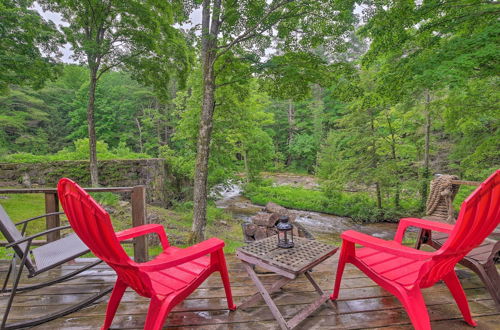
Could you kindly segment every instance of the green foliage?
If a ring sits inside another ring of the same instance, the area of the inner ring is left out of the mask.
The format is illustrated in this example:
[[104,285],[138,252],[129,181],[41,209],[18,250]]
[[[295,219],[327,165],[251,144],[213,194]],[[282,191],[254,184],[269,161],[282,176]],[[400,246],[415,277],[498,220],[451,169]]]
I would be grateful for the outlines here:
[[185,178],[190,180],[193,178],[194,162],[194,153],[189,156],[184,155],[180,152],[177,152],[166,145],[159,147],[159,157],[164,158],[172,173],[177,179]]
[[459,190],[453,202],[453,205],[456,212],[460,210],[461,205],[463,202],[476,188],[475,186],[471,186],[461,185]]
[[9,94],[0,97],[0,133],[0,148],[3,147],[6,153],[13,152],[27,152],[35,154],[40,154],[58,151],[69,144],[67,138],[70,132],[68,113],[71,109],[76,93],[86,79],[88,73],[84,68],[73,65],[65,65],[59,78],[55,81],[46,83],[44,88],[37,90],[25,87],[12,86]]
[[358,31],[361,36],[369,38],[372,43],[363,58],[360,70],[340,72],[329,90],[329,102],[339,109],[329,123],[331,129],[319,155],[317,173],[330,186],[342,189],[373,189],[378,196],[380,210],[385,210],[393,205],[398,209],[407,201],[417,198],[425,202],[425,190],[418,189],[418,180],[427,185],[429,180],[425,163],[426,120],[429,122],[429,172],[457,174],[464,179],[482,180],[499,167],[498,120],[497,110],[499,97],[497,76],[498,70],[498,32],[500,25],[495,16],[495,4],[477,1],[459,1],[455,4],[439,1],[424,1],[420,3],[412,1],[366,2],[371,9],[365,12],[366,23]]
[[302,100],[310,96],[311,84],[321,84],[328,81],[329,68],[325,59],[311,52],[300,51],[298,52],[288,52],[280,56],[274,56],[268,61],[261,66],[262,74],[265,83],[264,87],[272,96],[278,99],[292,99],[295,101]]
[[[64,65],[60,76],[56,81],[46,83],[44,88],[35,91],[31,88],[12,86],[10,94],[0,96],[0,149],[2,153],[23,152],[39,155],[57,152],[72,145],[75,139],[87,138],[87,121],[86,114],[88,87],[87,81],[89,73],[88,69],[75,65]],[[171,102],[161,102],[152,89],[141,85],[131,78],[129,74],[121,71],[113,71],[101,78],[101,84],[97,86],[96,115],[96,125],[99,139],[118,151],[124,146],[136,152],[157,156],[159,146],[165,144],[165,140],[169,140],[169,136],[162,133],[171,130],[173,125]]]
[[112,0],[108,1],[98,0],[83,2],[76,0],[42,0],[38,2],[43,8],[61,14],[63,21],[68,24],[61,27],[67,41],[72,45],[73,57],[81,63],[86,64],[97,79],[104,73],[116,67],[127,67],[132,73],[134,77],[144,83],[153,85],[159,92],[163,93],[168,85],[169,80],[172,76],[183,77],[187,74],[189,66],[188,48],[182,35],[173,25],[177,19],[181,18],[182,14],[174,14],[173,10],[179,10],[177,3],[166,1],[124,1]]
[[[265,111],[273,114],[275,122],[265,128],[273,139],[277,153],[275,157],[275,161],[288,162],[286,170],[293,171],[302,171],[312,173],[315,169],[318,151],[325,134],[325,121],[328,117],[326,113],[328,110],[320,96],[324,92],[320,87],[316,86],[312,89],[315,94],[310,97],[301,101],[294,102],[290,100],[285,102],[276,100],[268,105]],[[289,121],[290,111],[293,111],[293,122]]]
[[[224,210],[217,208],[213,202],[209,202],[207,210],[207,223],[212,224],[217,221],[223,220],[228,221],[232,220],[231,215]],[[182,214],[183,214],[182,218],[188,225],[192,219],[193,215],[193,201],[188,201],[174,204],[173,210]]]
[[[37,155],[29,153],[19,153],[4,155],[0,158],[0,162],[18,163],[35,163],[52,161],[75,160],[84,160],[88,159],[89,147],[88,139],[79,139],[74,142],[74,146],[70,148],[70,147],[64,149],[55,154]],[[122,144],[116,148],[110,150],[106,143],[99,141],[97,143],[97,150],[98,158],[102,160],[121,159],[133,159],[150,158],[147,154],[134,153]]]
[[404,214],[406,216],[415,215],[415,209],[410,208],[413,205],[405,205],[404,209],[389,208],[383,211],[377,209],[375,199],[367,193],[349,193],[333,190],[321,191],[289,186],[278,186],[249,184],[245,186],[244,193],[252,202],[263,206],[269,202],[273,202],[285,207],[301,210],[306,210],[326,213],[349,217],[356,221],[367,223],[372,222],[376,222],[384,220],[389,221],[394,221]]
[[[399,195],[402,167],[409,161],[415,158],[415,154],[409,154],[402,146],[401,136],[405,133],[404,128],[411,128],[398,116],[396,108],[389,108],[384,102],[383,97],[374,90],[374,72],[365,71],[360,73],[359,82],[359,87],[362,93],[356,98],[350,101],[345,114],[338,118],[336,122],[337,129],[331,130],[319,155],[318,173],[321,178],[332,182],[344,190],[350,184],[360,184],[368,186],[375,186],[380,200],[384,187],[390,190],[395,189],[395,194]],[[410,172],[413,168],[406,166],[405,170]],[[377,206],[382,209],[382,204]]]
[[[253,183],[247,186],[246,193],[259,203],[273,200],[286,206],[333,213],[367,221],[398,218],[416,213],[417,200],[426,200],[420,184],[427,181],[424,165],[426,116],[430,121],[429,146],[430,172],[456,174],[465,179],[481,181],[500,166],[500,100],[498,70],[499,36],[498,3],[477,0],[440,1],[324,1],[250,1],[222,2],[223,23],[218,34],[214,68],[216,79],[215,108],[209,165],[209,186],[221,183],[242,173]],[[55,65],[61,35],[30,8],[34,1],[6,0],[1,3],[0,84],[0,102],[0,162],[38,162],[88,159],[87,121],[89,78],[100,56],[94,115],[98,141],[98,159],[164,157],[170,173],[183,183],[193,180],[204,82],[200,66],[190,67],[199,49],[188,45],[199,42],[197,34],[182,34],[173,23],[185,20],[187,11],[202,4],[176,1],[103,1],[39,0],[44,8],[58,12],[69,25],[63,28],[65,36],[75,52],[75,58],[86,65]],[[259,181],[259,173],[266,170],[281,170],[314,173],[322,180],[322,191],[308,191],[287,187],[271,187]],[[354,3],[364,5],[363,24],[353,33],[357,22],[352,13]],[[176,190],[188,196],[189,183]],[[462,188],[456,200],[463,200],[467,189]],[[96,34],[100,26],[105,30],[100,40]],[[112,196],[103,196],[102,201],[116,202]],[[89,36],[84,33],[89,24],[93,26]],[[212,220],[225,216],[211,214]],[[352,190],[364,193],[345,193]]]
[[30,95],[28,90],[14,88],[9,94],[0,96],[0,146],[7,150],[29,151],[40,154],[48,151],[48,135],[46,131],[48,127],[49,119],[48,113],[50,108],[46,103],[35,95]]
[[462,171],[464,177],[473,180],[482,180],[488,176],[497,169],[500,163],[500,116],[498,112],[500,105],[499,80],[498,76],[487,79],[471,79],[464,88],[451,90],[443,101],[445,127],[450,134],[454,142],[449,159],[454,162],[453,167]]
[[89,193],[99,204],[107,206],[117,206],[119,201],[119,196],[120,195],[109,192],[97,192],[93,193]]
[[54,79],[57,73],[56,58],[60,55],[57,47],[63,44],[62,36],[53,23],[45,21],[37,11],[30,9],[34,1],[26,0],[2,0],[0,7],[1,26],[0,33],[0,94],[7,93],[10,84],[26,84],[39,89],[47,79]]
[[[243,245],[243,237],[241,223],[232,218],[231,214],[224,210],[217,208],[213,202],[209,202],[207,206],[207,230],[206,237],[216,237],[223,240],[225,244],[224,251],[227,253],[235,253],[237,248]],[[188,240],[192,224],[193,210],[193,202],[189,201],[180,203],[174,204],[173,211],[175,213],[169,216],[166,222],[166,229],[170,242],[173,236],[177,238],[176,246],[189,247]]]
[[[6,198],[0,200],[1,205],[9,215],[13,222],[21,221],[33,217],[45,214],[45,200],[43,194],[10,194],[4,195]],[[46,229],[45,223],[45,219],[38,219],[40,220],[35,220],[28,226],[28,233],[33,234],[42,231]]]
[[[234,177],[235,173],[241,171],[248,171],[247,176],[253,180],[260,172],[268,167],[274,155],[274,150],[271,139],[263,127],[273,123],[273,116],[263,111],[270,101],[265,93],[259,92],[259,86],[255,80],[251,79],[219,88],[216,95],[217,99],[221,100],[214,115],[211,149],[211,156],[209,162],[209,185],[213,186]],[[175,101],[179,118],[176,131],[173,137],[172,147],[161,147],[161,153],[175,172],[192,179],[196,154],[196,141],[197,143],[202,90],[200,71],[195,70],[187,83],[192,86],[191,95],[179,93]]]
[[[175,211],[167,210],[157,207],[148,205],[148,211],[159,215],[164,222],[169,239],[172,245],[183,247],[188,247],[187,239],[191,224],[190,212],[192,212],[192,203],[178,204]],[[225,253],[232,253],[243,244],[242,238],[241,225],[230,217],[228,213],[216,208],[213,204],[210,204],[208,214],[209,218],[208,231],[208,237],[219,237],[225,241]],[[15,222],[43,214],[45,209],[43,194],[9,194],[7,199],[0,199],[0,203],[12,219]],[[131,224],[130,210],[119,206],[119,195],[111,193],[92,193],[91,195],[102,205],[110,206],[115,212],[111,213],[112,220],[114,228],[117,231],[130,228]],[[43,231],[46,228],[45,219],[32,221],[28,227],[27,233],[32,234]],[[11,255],[10,249],[0,248],[0,259],[10,259]],[[154,246],[150,246],[150,254],[155,255],[159,253],[160,249]],[[133,255],[133,249],[128,246],[123,246],[129,255]],[[63,216],[62,220],[63,224],[67,224],[66,220]]]
[[[175,20],[184,15],[174,15],[173,10],[179,9],[178,3],[158,0],[145,1],[137,0],[124,1],[110,0],[93,0],[85,2],[70,0],[38,0],[44,10],[52,11],[61,15],[64,24],[60,27],[73,51],[72,57],[89,68],[89,80],[86,107],[86,115],[90,148],[89,152],[91,181],[93,186],[98,185],[98,173],[97,158],[95,146],[97,139],[95,123],[95,109],[96,87],[101,76],[112,69],[120,68],[128,68],[134,78],[146,84],[151,84],[159,94],[166,91],[171,76],[175,76],[182,80],[188,71],[188,48],[182,35],[174,26]],[[140,122],[136,119],[140,142],[140,151],[143,151]]]
[[[157,151],[153,148],[144,146],[151,141],[151,131],[154,127],[145,127],[151,119],[149,113],[158,101],[151,89],[141,86],[128,75],[122,72],[111,72],[101,78],[100,84],[96,87],[95,118],[96,133],[100,140],[104,141],[112,147],[117,147],[121,142],[137,151],[148,149],[151,153]],[[78,91],[69,113],[70,119],[69,125],[73,131],[69,134],[69,139],[84,138],[88,136],[86,119],[88,92],[86,85]]]
[[[498,13],[498,4],[476,0],[461,0],[454,3],[432,0],[419,3],[412,1],[397,1],[377,5],[367,18],[368,22],[360,30],[362,35],[371,39],[370,49],[364,57],[364,64],[368,65],[383,60],[383,65],[380,80],[380,87],[386,95],[396,100],[405,97],[413,98],[415,91],[426,89],[436,90],[451,85],[460,85],[467,82],[470,77],[484,77],[498,74],[499,35],[500,23],[497,19]],[[400,88],[391,88],[396,85]]]

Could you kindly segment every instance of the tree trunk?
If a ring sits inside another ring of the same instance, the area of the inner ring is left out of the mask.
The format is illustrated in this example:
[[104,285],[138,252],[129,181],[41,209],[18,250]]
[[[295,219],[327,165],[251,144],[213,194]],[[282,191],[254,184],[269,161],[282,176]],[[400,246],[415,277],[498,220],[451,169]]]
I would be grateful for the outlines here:
[[210,20],[210,0],[204,0],[202,11],[202,51],[201,55],[202,59],[203,81],[203,99],[200,118],[199,132],[197,144],[197,154],[195,168],[193,200],[194,204],[192,234],[190,238],[191,243],[199,242],[204,239],[204,235],[206,223],[208,167],[213,115],[215,107],[215,76],[214,67],[216,56],[217,37],[220,23],[219,17],[221,6],[221,0],[215,0],[212,9],[212,17]]
[[92,68],[90,72],[89,98],[88,102],[87,113],[88,131],[89,141],[90,163],[90,169],[91,187],[98,187],[99,184],[98,175],[97,154],[96,149],[96,137],[94,116],[95,93],[97,82],[97,68]]
[[[386,115],[386,117],[391,136],[391,152],[392,158],[395,163],[397,162],[396,147],[396,143],[395,134],[389,115]],[[394,199],[394,204],[396,208],[400,208],[400,184],[399,179],[397,179],[396,184],[396,189]],[[396,167],[396,172],[395,174],[399,175],[397,168]]]
[[243,153],[243,157],[245,170],[246,174],[245,182],[248,183],[249,183],[250,179],[250,175],[248,163],[248,154],[246,148]]
[[207,190],[208,165],[212,127],[212,121],[215,104],[215,84],[214,80],[213,67],[209,66],[204,69],[204,93],[198,139],[197,146],[197,153],[195,169],[194,188],[194,194],[193,196],[194,208],[192,232],[193,232],[192,242],[198,242],[204,239],[204,232],[206,224]]
[[154,108],[157,114],[156,133],[158,144],[158,145],[162,146],[164,145],[162,137],[162,135],[163,119],[165,115],[163,112],[165,108],[160,108],[160,107],[157,100],[156,99],[154,106]]
[[430,154],[430,139],[431,123],[430,100],[431,102],[430,94],[428,90],[426,90],[425,116],[425,136],[424,159],[424,164],[422,182],[421,199],[420,208],[422,212],[425,208],[426,200],[427,200],[428,188],[430,171],[429,167],[430,159],[429,152]]
[[394,204],[395,208],[399,209],[400,207],[400,195],[401,187],[399,181],[396,184],[396,189],[394,199]]
[[136,116],[134,119],[136,123],[138,130],[139,137],[138,135],[139,143],[140,153],[143,153],[143,148],[142,135],[142,131],[139,119]]
[[[165,112],[165,123],[164,134],[165,136],[164,141],[165,145],[171,145],[171,138],[175,133],[175,128],[170,119],[172,115],[176,110],[176,106],[173,102],[169,102],[168,104],[164,106]],[[169,96],[170,100],[174,100],[177,94],[178,89],[177,87],[177,83],[170,83],[169,90],[168,88]]]
[[290,165],[292,160],[292,156],[290,150],[291,144],[292,144],[295,127],[295,109],[292,100],[289,100],[288,105],[288,109],[287,113],[288,117],[288,133],[287,142],[288,152],[286,161],[285,165],[288,166]]
[[377,203],[377,207],[378,209],[382,209],[382,199],[380,186],[379,182],[375,182],[376,194]]
[[[313,85],[313,90],[314,102],[312,108],[312,113],[314,129],[313,135],[314,137],[314,142],[316,150],[316,155],[321,148],[321,142],[323,141],[324,135],[325,130],[324,129],[323,118],[325,106],[322,98],[323,92],[323,88],[317,84]],[[312,166],[307,170],[311,173],[314,173],[314,171],[317,166],[317,156]]]
[[[369,109],[370,123],[370,127],[372,138],[371,140],[372,144],[372,169],[374,169],[375,170],[378,166],[378,159],[376,151],[376,141],[374,121],[374,116],[373,109]],[[382,209],[382,200],[380,182],[376,178],[375,185],[376,189],[377,207],[378,209]]]

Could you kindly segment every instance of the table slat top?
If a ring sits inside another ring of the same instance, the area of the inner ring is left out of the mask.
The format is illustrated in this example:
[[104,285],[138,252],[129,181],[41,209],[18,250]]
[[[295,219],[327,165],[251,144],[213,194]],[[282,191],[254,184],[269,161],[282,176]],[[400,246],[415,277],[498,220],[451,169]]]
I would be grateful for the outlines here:
[[332,255],[338,250],[338,247],[316,241],[298,237],[294,237],[294,247],[287,249],[277,247],[277,238],[272,236],[261,240],[253,242],[238,249],[238,255],[244,254],[258,259],[270,265],[278,267],[286,271],[297,273],[312,268],[312,265],[318,264]]

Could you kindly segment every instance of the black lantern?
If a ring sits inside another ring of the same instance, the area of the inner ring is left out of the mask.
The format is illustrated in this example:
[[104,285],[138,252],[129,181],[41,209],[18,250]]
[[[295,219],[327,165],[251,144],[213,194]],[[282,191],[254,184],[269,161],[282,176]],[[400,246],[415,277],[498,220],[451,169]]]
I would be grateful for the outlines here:
[[290,248],[294,247],[293,236],[293,226],[289,221],[289,217],[287,216],[281,216],[278,223],[276,227],[278,231],[278,247],[283,248]]

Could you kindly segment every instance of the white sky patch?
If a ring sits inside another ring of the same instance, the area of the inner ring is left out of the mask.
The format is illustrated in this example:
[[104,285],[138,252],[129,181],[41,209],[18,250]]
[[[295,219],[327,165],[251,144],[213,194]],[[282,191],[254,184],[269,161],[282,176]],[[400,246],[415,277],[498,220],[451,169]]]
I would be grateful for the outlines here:
[[175,24],[174,27],[179,28],[188,30],[198,25],[199,25],[199,29],[201,32],[202,14],[202,9],[203,8],[199,7],[193,10],[193,11],[189,16],[189,20],[186,22],[182,24]]
[[[44,11],[40,5],[36,1],[31,9],[33,9],[40,13],[41,16],[46,20],[54,22],[58,28],[61,26],[68,26],[67,22],[64,22],[61,15],[57,13],[49,11]],[[65,63],[78,63],[70,57],[73,55],[72,46],[68,43],[61,47],[60,46],[60,50],[63,55],[61,61]]]
[[[183,25],[177,24],[175,26],[176,28],[187,29],[192,29],[193,27],[197,27],[197,35],[201,34],[202,10],[201,6],[194,9],[189,16],[189,21],[182,24]],[[63,26],[67,26],[69,23],[64,22],[61,15],[57,13],[49,11],[44,11],[40,5],[36,1],[33,6],[33,9],[39,12],[44,19],[54,22],[58,27]],[[61,61],[65,63],[77,63],[72,57],[73,53],[71,45],[69,43],[60,48],[60,50],[63,55]],[[265,50],[265,57],[268,58],[275,54],[276,50],[275,48],[272,48],[277,45],[274,43],[273,47],[269,48]],[[356,5],[354,12],[357,16],[362,16],[363,9],[366,9],[362,6]],[[362,26],[365,22],[360,22]]]
[[[57,13],[49,11],[45,11],[36,1],[31,9],[33,9],[40,13],[41,16],[46,20],[54,22],[58,28],[61,26],[68,26],[68,22],[64,22],[61,15]],[[181,25],[176,24],[175,27],[183,29],[190,29],[195,26],[201,24],[202,18],[202,12],[201,7],[193,10],[189,17],[189,21]],[[72,58],[73,53],[71,45],[68,43],[61,47],[60,46],[60,50],[63,55],[61,61],[65,63],[79,63]],[[201,26],[200,27],[201,32]]]

